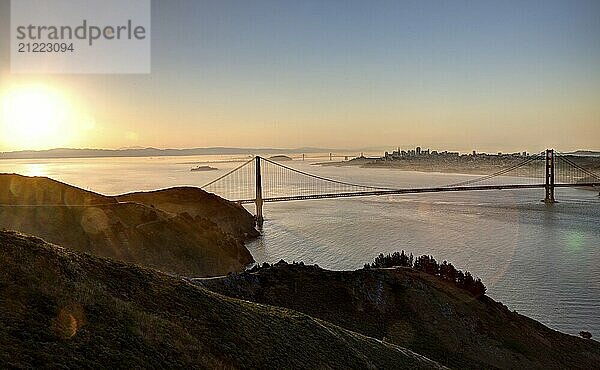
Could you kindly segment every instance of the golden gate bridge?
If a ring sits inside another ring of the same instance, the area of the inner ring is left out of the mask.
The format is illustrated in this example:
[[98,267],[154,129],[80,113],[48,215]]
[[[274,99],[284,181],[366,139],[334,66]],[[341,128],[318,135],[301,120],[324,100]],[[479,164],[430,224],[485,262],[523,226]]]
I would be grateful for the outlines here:
[[399,188],[355,183],[327,178],[299,170],[262,157],[256,156],[202,187],[206,191],[214,193],[228,200],[242,204],[254,203],[256,207],[256,220],[259,225],[263,223],[263,204],[269,202],[297,201],[315,199],[392,195],[406,194],[517,189],[531,189],[540,188],[545,190],[544,202],[551,204],[555,202],[555,188],[567,187],[600,188],[600,176],[581,166],[570,156],[564,155],[549,149],[543,152],[525,158],[521,161],[490,174],[461,182],[432,187],[411,187]]

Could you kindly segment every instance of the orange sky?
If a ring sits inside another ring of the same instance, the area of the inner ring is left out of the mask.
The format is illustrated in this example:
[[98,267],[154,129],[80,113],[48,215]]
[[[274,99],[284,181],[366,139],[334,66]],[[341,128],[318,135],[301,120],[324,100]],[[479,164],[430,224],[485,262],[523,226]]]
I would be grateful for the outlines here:
[[[152,74],[141,75],[11,75],[8,40],[0,37],[0,131],[0,151],[62,147],[112,148],[142,146],[179,148],[217,146],[256,147],[304,147],[350,148],[411,146],[418,145],[440,149],[496,151],[539,150],[550,146],[563,151],[578,149],[600,149],[600,62],[599,23],[588,3],[559,2],[549,9],[474,6],[457,15],[441,3],[432,11],[417,4],[364,9],[360,2],[338,10],[313,2],[313,10],[297,5],[281,5],[276,14],[241,6],[230,10],[220,3],[207,10],[196,2],[178,1],[171,7],[166,2],[153,3],[153,39]],[[7,0],[0,0],[0,34],[8,33]],[[16,93],[19,101],[33,99],[37,107],[35,114],[13,102]],[[51,122],[39,116],[44,112],[55,116]],[[442,17],[450,12],[460,19],[450,20]],[[327,18],[339,11],[342,19]]]

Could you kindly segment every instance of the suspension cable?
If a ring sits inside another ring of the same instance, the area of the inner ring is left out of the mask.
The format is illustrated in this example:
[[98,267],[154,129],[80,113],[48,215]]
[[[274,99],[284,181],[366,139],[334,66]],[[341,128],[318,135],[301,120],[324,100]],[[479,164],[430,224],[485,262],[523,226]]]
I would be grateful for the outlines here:
[[201,187],[202,188],[204,188],[211,185],[224,178],[237,171],[243,167],[247,165],[255,160],[254,157],[246,162],[230,171],[214,180],[208,183]]
[[541,154],[537,154],[533,156],[522,162],[507,168],[503,169],[492,174],[481,177],[476,179],[468,180],[452,184],[446,185],[445,187],[463,186],[469,184],[487,180],[504,174],[512,171],[516,169],[524,166],[532,162],[532,161],[540,159]]
[[336,180],[330,179],[316,175],[308,173],[286,166],[261,157],[261,159],[275,165],[296,173],[313,178],[325,181],[343,185],[363,188],[377,190],[399,190],[395,188],[383,187],[376,187],[372,186],[355,184]]
[[600,176],[588,170],[587,170],[568,159],[564,154],[560,153],[559,158],[561,160],[581,171],[585,174],[591,177],[596,180],[600,180]]

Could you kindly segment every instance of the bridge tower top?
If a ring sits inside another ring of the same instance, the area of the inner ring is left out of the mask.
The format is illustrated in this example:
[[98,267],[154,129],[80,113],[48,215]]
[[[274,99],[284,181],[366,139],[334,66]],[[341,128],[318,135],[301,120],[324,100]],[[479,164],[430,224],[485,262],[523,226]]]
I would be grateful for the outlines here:
[[555,182],[555,158],[553,149],[547,149],[545,157],[545,196],[544,203],[551,204],[556,202],[554,194]]

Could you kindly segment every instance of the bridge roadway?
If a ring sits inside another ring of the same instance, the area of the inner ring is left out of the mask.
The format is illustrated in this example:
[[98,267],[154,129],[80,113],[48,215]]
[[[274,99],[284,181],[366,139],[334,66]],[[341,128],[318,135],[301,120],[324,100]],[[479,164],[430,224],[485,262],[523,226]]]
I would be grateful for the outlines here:
[[[287,196],[279,197],[263,198],[263,202],[274,202],[293,201],[317,199],[338,198],[352,197],[371,196],[424,193],[450,192],[471,191],[501,190],[518,189],[534,189],[545,188],[546,184],[516,184],[512,185],[491,185],[469,186],[443,187],[417,188],[410,188],[390,190],[381,190],[354,192],[338,193],[329,193],[310,195]],[[600,187],[600,182],[596,183],[562,184],[554,184],[555,188],[576,187]],[[255,203],[255,199],[246,199],[233,201],[242,204]]]

